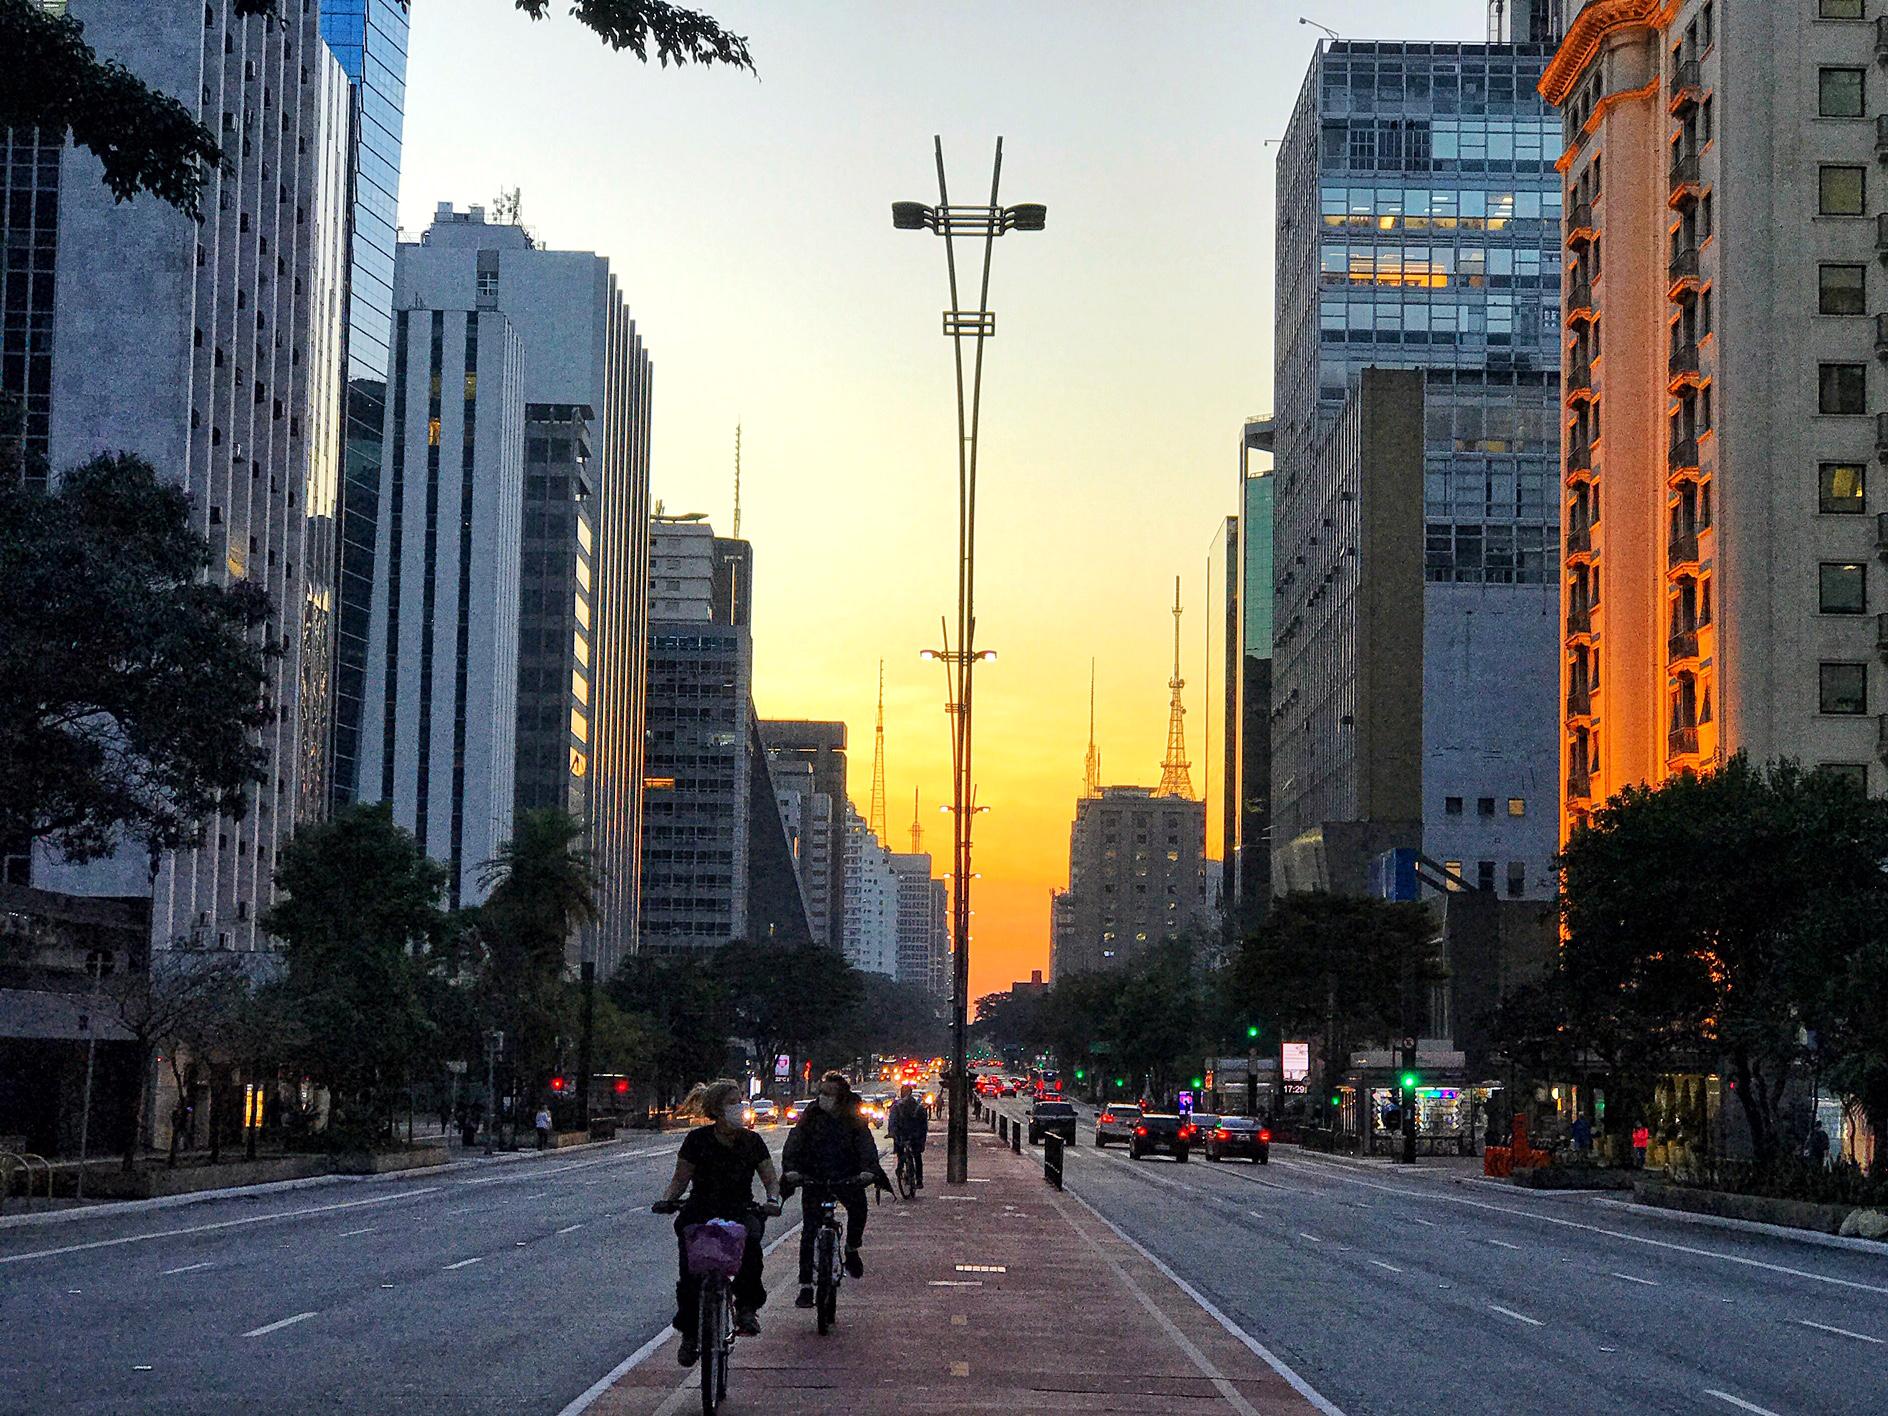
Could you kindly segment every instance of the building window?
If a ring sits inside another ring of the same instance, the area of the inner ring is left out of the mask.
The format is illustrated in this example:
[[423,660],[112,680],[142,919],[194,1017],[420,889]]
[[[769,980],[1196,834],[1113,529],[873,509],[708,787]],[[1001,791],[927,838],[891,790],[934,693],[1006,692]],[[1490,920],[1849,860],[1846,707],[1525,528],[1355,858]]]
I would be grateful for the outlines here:
[[1507,805],[1509,817],[1517,818],[1524,817],[1526,812],[1526,803],[1524,798],[1509,798]]
[[1819,411],[1824,414],[1860,415],[1866,412],[1866,366],[1862,364],[1824,364],[1819,366]]
[[1463,815],[1464,803],[1463,798],[1456,796],[1445,797],[1445,813],[1449,815]]
[[1865,214],[1865,168],[1861,166],[1825,165],[1819,169],[1819,211],[1822,215],[1845,216],[1861,216]]
[[1493,817],[1495,813],[1495,799],[1491,797],[1483,797],[1478,799],[1478,815],[1485,817]]
[[1819,612],[1826,614],[1860,614],[1866,611],[1866,586],[1865,567],[1859,563],[1822,563],[1819,567]]
[[1852,786],[1858,793],[1867,794],[1867,766],[1863,763],[1823,763],[1818,766],[1817,771]]
[[1861,315],[1867,313],[1866,300],[1865,267],[1861,265],[1826,264],[1819,266],[1819,313],[1826,315]]
[[1510,861],[1507,865],[1507,893],[1510,898],[1519,898],[1524,894],[1526,881],[1526,871],[1524,862]]
[[1824,513],[1841,514],[1859,514],[1865,510],[1865,466],[1861,464],[1826,463],[1819,466],[1819,510]]
[[1463,862],[1456,860],[1444,861],[1444,868],[1447,879],[1447,889],[1453,892],[1461,890],[1463,886],[1460,881],[1463,866]]
[[1819,665],[1819,712],[1832,715],[1862,715],[1866,713],[1866,664],[1858,662],[1825,662]]
[[1491,860],[1482,860],[1477,862],[1477,890],[1484,892],[1494,892],[1496,878],[1496,863]]
[[1863,69],[1830,67],[1819,69],[1819,115],[1824,117],[1847,118],[1860,118],[1866,116]]
[[1864,8],[1865,0],[1819,0],[1819,19],[1861,20],[1865,18]]

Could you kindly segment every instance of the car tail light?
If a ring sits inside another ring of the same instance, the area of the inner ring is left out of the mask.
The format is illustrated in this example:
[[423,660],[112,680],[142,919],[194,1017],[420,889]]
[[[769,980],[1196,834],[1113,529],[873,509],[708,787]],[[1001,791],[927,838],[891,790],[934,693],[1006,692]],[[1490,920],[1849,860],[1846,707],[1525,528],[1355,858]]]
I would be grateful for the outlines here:
[[1230,1132],[1223,1128],[1219,1128],[1214,1132],[1214,1139],[1225,1140],[1230,1139]]
[[1261,1129],[1258,1133],[1258,1139],[1262,1142],[1269,1143],[1272,1137],[1270,1131],[1266,1129]]
[[1179,1131],[1179,1135],[1181,1139],[1186,1139],[1191,1138],[1197,1134],[1197,1128],[1189,1124],[1181,1127]]
[[1143,1125],[1134,1127],[1134,1135],[1145,1137],[1148,1133],[1147,1128]]

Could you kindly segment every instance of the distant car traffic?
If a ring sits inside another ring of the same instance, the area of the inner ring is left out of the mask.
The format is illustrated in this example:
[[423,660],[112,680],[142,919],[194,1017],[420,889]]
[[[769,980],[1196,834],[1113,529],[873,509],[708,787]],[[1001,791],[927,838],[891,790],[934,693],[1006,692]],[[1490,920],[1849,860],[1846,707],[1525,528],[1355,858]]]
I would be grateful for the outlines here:
[[1028,1140],[1031,1145],[1039,1144],[1045,1136],[1052,1133],[1061,1136],[1066,1145],[1076,1145],[1076,1127],[1077,1113],[1070,1103],[1052,1099],[1034,1101],[1029,1114],[1028,1127]]
[[787,1104],[783,1119],[789,1125],[796,1124],[805,1112],[817,1106],[817,1100],[813,1098],[804,1098]]
[[1210,1163],[1237,1157],[1245,1157],[1257,1164],[1269,1164],[1270,1129],[1256,1118],[1227,1116],[1216,1119],[1216,1124],[1209,1130],[1202,1126],[1206,1158]]
[[1185,1117],[1172,1114],[1143,1114],[1133,1127],[1130,1139],[1130,1158],[1138,1161],[1151,1154],[1169,1154],[1178,1162],[1185,1163],[1197,1135],[1197,1128]]
[[750,1101],[746,1109],[746,1121],[750,1127],[760,1125],[776,1125],[780,1119],[780,1112],[776,1103],[769,1098],[759,1097]]
[[1096,1148],[1103,1148],[1111,1141],[1132,1142],[1134,1125],[1138,1123],[1142,1114],[1137,1102],[1115,1102],[1104,1104],[1096,1116]]

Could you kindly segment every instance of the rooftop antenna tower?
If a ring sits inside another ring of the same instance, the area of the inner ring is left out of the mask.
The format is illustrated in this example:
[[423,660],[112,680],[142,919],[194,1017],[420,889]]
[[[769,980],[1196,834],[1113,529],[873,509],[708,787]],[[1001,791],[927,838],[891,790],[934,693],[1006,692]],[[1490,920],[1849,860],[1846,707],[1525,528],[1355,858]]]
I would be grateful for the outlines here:
[[1176,577],[1175,599],[1172,613],[1174,617],[1174,666],[1169,685],[1172,693],[1167,751],[1162,766],[1162,778],[1153,796],[1191,798],[1193,794],[1184,740],[1184,710],[1182,694],[1185,682],[1180,673],[1180,625],[1182,614],[1180,579]]
[[914,786],[914,812],[911,827],[911,851],[913,855],[922,853],[923,847],[923,829],[919,815],[919,790]]
[[1096,798],[1102,795],[1101,778],[1101,758],[1095,737],[1095,661],[1091,656],[1091,677],[1089,739],[1085,762],[1083,795],[1088,798]]
[[880,842],[888,840],[884,750],[883,659],[879,663],[879,687],[874,748],[873,775],[868,820],[868,827]]
[[740,539],[741,532],[741,425],[737,423],[735,446],[732,527],[731,535],[733,539]]

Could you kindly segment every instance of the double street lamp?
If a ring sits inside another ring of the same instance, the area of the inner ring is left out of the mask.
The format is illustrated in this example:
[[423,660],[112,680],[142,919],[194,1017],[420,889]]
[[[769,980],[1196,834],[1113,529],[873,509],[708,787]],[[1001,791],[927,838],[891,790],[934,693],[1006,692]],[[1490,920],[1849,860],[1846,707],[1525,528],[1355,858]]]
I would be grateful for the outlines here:
[[[972,759],[973,669],[995,655],[975,646],[975,512],[981,384],[985,341],[995,333],[995,317],[988,300],[994,239],[1013,231],[1041,231],[1046,226],[1046,207],[1040,204],[998,205],[1003,139],[997,138],[989,200],[985,205],[951,205],[940,138],[933,139],[940,199],[935,207],[910,200],[891,204],[894,229],[932,232],[944,239],[950,300],[942,320],[942,331],[953,343],[958,423],[959,537],[955,648],[946,622],[942,647],[924,654],[945,664],[949,693],[946,706],[951,726],[953,775],[952,937],[953,942],[952,1043],[947,1136],[947,1183],[966,1182],[969,1120],[967,1049],[967,1019],[972,817],[974,810]],[[976,305],[967,309],[961,301],[955,246],[956,237],[982,240],[982,265]],[[966,341],[972,345],[968,382],[966,376]]]

